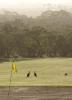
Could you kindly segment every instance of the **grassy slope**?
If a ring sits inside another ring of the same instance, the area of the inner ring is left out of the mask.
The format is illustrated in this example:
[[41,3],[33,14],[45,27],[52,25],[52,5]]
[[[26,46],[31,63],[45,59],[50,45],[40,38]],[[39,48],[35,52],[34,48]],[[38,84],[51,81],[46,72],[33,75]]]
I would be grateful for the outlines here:
[[[68,86],[66,85],[72,86],[72,59],[70,58],[64,59],[66,58],[49,58],[47,59],[42,59],[30,60],[20,61],[16,62],[17,67],[18,71],[18,73],[17,74],[13,74],[12,78],[12,82],[11,85],[25,86],[30,85],[52,85],[50,86],[55,85],[59,86],[57,85]],[[0,63],[0,84],[1,86],[4,85],[6,86],[9,85],[10,72],[12,64],[11,62],[8,62],[4,63]],[[28,71],[31,71],[31,75],[30,78],[26,78],[26,75]],[[37,78],[34,77],[33,72],[36,71],[38,76]],[[68,74],[68,76],[65,76],[64,73],[67,72]]]

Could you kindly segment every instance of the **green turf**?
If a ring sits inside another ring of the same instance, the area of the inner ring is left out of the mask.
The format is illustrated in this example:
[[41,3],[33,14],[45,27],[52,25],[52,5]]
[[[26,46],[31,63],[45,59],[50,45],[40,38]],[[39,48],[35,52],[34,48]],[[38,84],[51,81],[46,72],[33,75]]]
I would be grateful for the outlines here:
[[[47,59],[34,59],[21,61],[17,61],[16,64],[18,72],[16,74],[12,74],[12,81],[11,85],[14,86],[26,86],[30,85],[31,86],[37,85],[41,85],[45,86],[43,85],[47,86],[46,85],[50,86],[54,85],[52,86],[72,86],[72,58],[49,58]],[[10,75],[12,63],[10,62],[6,62],[4,63],[0,63],[0,86],[8,86],[9,84]],[[26,76],[28,71],[32,72],[31,73],[31,75],[28,79]],[[39,77],[35,78],[33,74],[34,70],[35,71],[37,72],[37,76]],[[63,75],[67,72],[68,74],[68,76]]]

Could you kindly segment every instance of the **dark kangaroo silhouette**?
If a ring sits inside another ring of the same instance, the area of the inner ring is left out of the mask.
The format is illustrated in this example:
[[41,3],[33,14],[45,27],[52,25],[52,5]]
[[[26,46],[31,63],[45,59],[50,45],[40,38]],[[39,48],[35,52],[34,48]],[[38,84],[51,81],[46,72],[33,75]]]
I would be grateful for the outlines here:
[[34,76],[37,77],[37,73],[35,72],[34,71]]
[[69,75],[67,74],[69,73],[65,73],[65,76]]
[[27,75],[27,77],[30,77],[30,72],[28,72]]

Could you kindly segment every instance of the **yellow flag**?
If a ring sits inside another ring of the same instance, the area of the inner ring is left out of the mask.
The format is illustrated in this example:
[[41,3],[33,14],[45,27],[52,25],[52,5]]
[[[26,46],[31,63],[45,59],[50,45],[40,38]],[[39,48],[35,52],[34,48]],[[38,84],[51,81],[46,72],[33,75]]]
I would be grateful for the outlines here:
[[12,72],[16,73],[17,71],[16,64],[14,63],[12,63]]

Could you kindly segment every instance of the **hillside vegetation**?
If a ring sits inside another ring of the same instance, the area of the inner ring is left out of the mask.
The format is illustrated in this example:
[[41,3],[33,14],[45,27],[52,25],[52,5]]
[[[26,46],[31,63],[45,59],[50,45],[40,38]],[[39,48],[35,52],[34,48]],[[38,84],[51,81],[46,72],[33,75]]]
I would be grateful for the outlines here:
[[39,16],[36,18],[27,17],[26,15],[20,15],[14,12],[5,11],[3,14],[0,14],[0,58],[5,58],[16,57],[20,58],[18,57],[72,57],[72,14],[69,12],[62,10],[58,11],[48,11],[44,12]]

